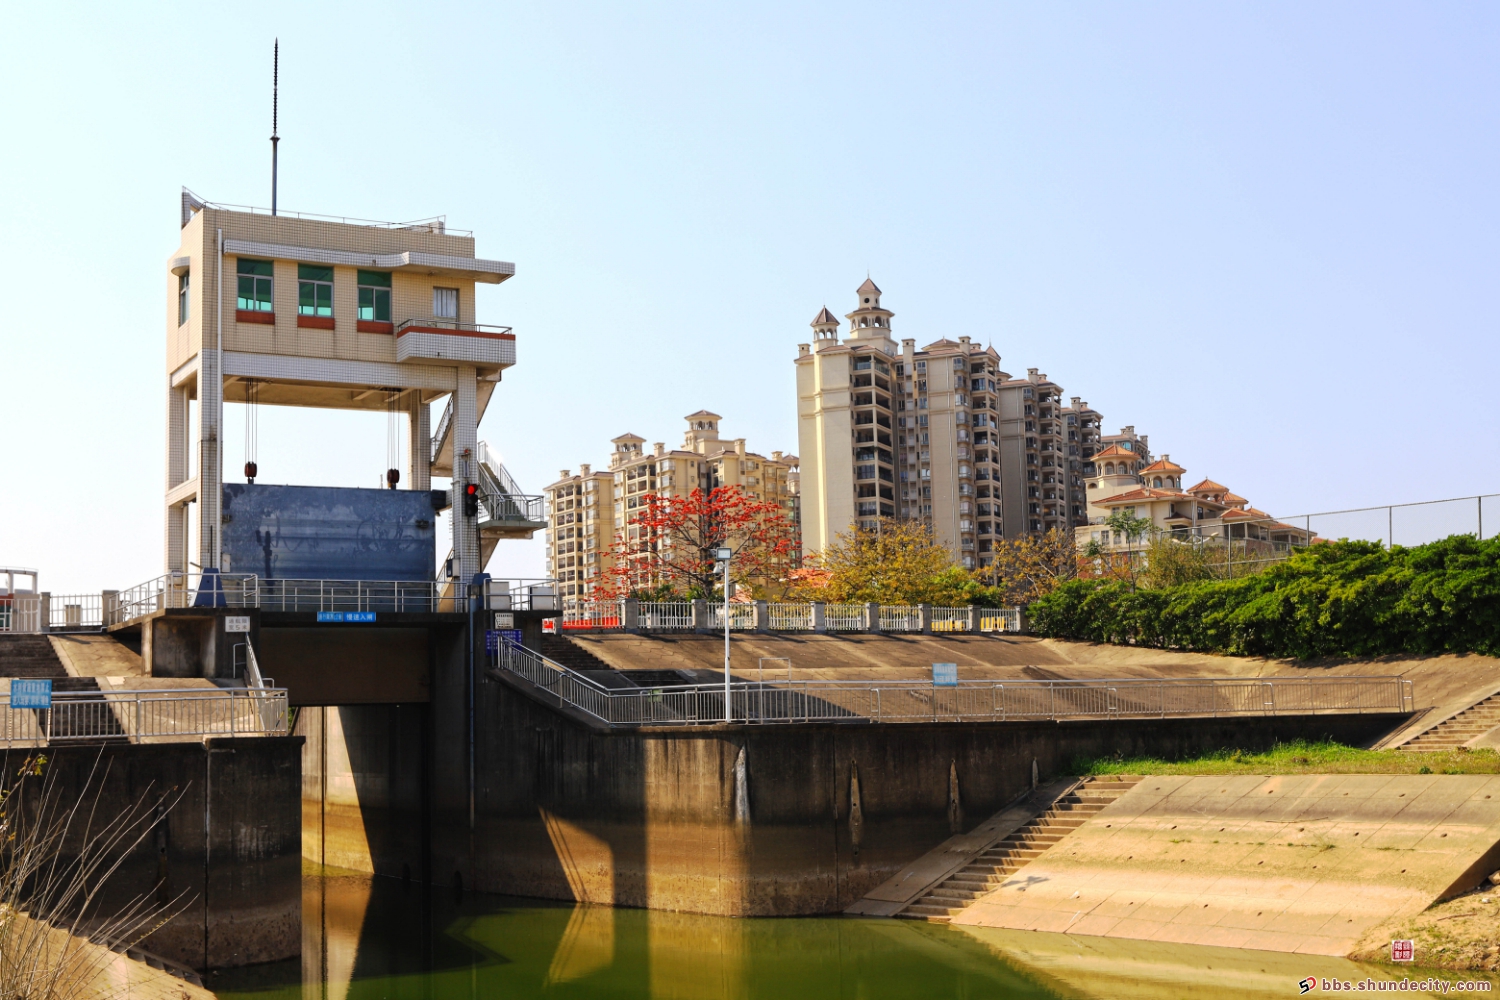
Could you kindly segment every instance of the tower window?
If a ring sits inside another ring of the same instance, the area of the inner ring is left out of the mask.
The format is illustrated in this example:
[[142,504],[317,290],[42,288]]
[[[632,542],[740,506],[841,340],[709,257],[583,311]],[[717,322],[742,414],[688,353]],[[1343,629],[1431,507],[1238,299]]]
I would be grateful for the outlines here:
[[358,320],[385,322],[391,322],[391,277],[389,273],[376,271],[358,270],[357,275],[358,305]]
[[333,269],[329,267],[298,264],[298,314],[306,316],[332,317]]
[[451,288],[433,287],[433,314],[435,318],[458,319],[458,289]]
[[189,302],[190,272],[185,272],[179,276],[178,302],[179,312],[179,325],[186,323],[189,316],[190,307]]
[[236,308],[240,310],[269,312],[273,311],[272,299],[273,265],[271,261],[240,258],[237,263],[238,283]]

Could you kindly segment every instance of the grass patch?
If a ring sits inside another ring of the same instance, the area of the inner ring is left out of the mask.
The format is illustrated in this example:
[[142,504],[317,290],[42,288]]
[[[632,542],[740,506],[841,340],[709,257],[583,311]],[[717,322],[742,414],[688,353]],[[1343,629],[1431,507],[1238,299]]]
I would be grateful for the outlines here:
[[1437,770],[1444,774],[1500,774],[1500,753],[1490,749],[1419,752],[1392,750],[1366,750],[1330,741],[1297,741],[1278,744],[1266,751],[1255,752],[1238,749],[1223,749],[1188,759],[1173,761],[1147,757],[1080,758],[1073,762],[1073,772],[1082,776],[1121,774],[1144,775],[1289,774],[1318,773],[1430,774]]

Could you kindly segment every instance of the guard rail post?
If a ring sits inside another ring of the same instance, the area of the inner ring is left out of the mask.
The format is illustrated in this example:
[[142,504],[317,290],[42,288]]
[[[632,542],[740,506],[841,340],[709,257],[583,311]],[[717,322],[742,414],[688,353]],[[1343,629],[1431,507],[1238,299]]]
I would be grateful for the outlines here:
[[1016,613],[1016,629],[1017,633],[1022,634],[1029,632],[1027,616],[1027,610],[1023,607],[1018,607]]
[[640,631],[640,623],[639,600],[635,598],[623,598],[620,603],[620,626],[623,631],[634,633]]
[[758,600],[754,602],[754,630],[758,633],[768,632],[770,628],[769,610],[768,601]]
[[43,634],[51,631],[50,620],[51,592],[39,592],[38,597],[38,623],[37,630]]
[[918,605],[920,632],[924,634],[932,634],[932,605],[924,603]]
[[879,633],[881,630],[881,619],[880,606],[878,602],[867,602],[865,606],[865,631],[872,633]]
[[694,599],[692,603],[692,627],[695,632],[711,632],[707,601],[703,599]]
[[976,605],[971,605],[967,607],[968,618],[967,631],[976,634],[980,631],[980,610]]
[[816,633],[823,633],[827,631],[826,625],[825,602],[811,602],[811,623],[812,631]]

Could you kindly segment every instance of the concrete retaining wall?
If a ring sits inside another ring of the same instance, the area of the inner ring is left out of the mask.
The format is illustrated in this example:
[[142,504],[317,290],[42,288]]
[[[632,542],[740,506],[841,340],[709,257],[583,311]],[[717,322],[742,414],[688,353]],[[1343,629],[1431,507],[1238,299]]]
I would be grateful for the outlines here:
[[[493,676],[477,679],[472,824],[462,636],[437,636],[432,700],[429,705],[341,707],[323,746],[308,712],[298,724],[309,739],[304,767],[305,781],[306,856],[351,868],[503,893],[735,916],[836,913],[950,834],[949,772],[958,772],[960,826],[971,828],[1030,787],[1033,759],[1043,780],[1068,770],[1076,757],[1119,753],[1175,756],[1232,746],[1261,749],[1281,739],[1329,737],[1356,744],[1391,729],[1401,719],[1386,715],[1099,722],[873,726],[829,725],[618,731],[602,730],[546,704],[546,695]],[[744,782],[735,780],[742,752]]]
[[[47,771],[57,784],[60,802],[92,801],[93,789],[101,789],[93,815],[108,820],[140,800],[155,801],[162,790],[181,793],[181,800],[153,829],[107,884],[103,912],[113,912],[138,894],[164,901],[180,898],[186,908],[142,944],[148,950],[194,968],[241,965],[289,958],[300,951],[301,834],[296,778],[302,741],[292,737],[212,739],[202,743],[111,744],[100,747],[51,746],[40,751],[9,750],[3,764],[12,775],[28,754],[44,753]],[[30,794],[40,794],[40,785],[32,784]]]

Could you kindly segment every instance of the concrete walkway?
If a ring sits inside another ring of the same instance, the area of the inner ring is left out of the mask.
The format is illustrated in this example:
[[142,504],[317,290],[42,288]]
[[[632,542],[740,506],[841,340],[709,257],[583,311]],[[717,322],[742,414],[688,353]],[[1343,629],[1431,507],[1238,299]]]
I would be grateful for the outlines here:
[[1326,955],[1345,955],[1375,926],[1422,911],[1433,902],[1472,887],[1500,865],[1500,775],[1313,775],[1309,776],[1166,776],[1146,779],[1001,886],[954,917],[953,924]]

